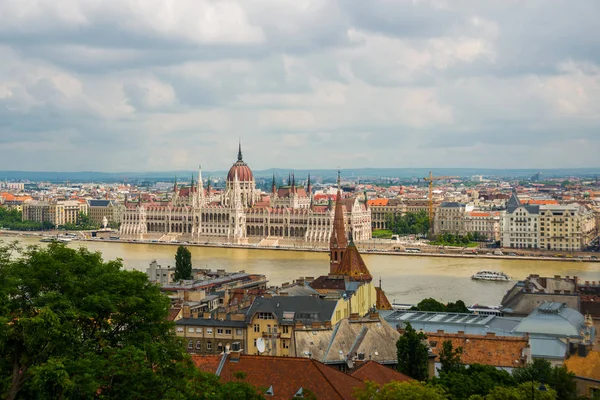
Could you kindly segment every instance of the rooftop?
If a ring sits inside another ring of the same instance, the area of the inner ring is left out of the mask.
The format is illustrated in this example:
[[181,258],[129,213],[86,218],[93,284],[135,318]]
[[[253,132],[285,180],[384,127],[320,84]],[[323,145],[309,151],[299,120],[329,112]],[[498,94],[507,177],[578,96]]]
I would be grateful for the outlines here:
[[413,379],[406,375],[399,372],[392,368],[383,365],[377,362],[370,360],[358,366],[350,375],[364,381],[370,381],[380,385],[384,385],[393,381],[403,382],[412,381]]
[[583,358],[576,354],[572,355],[566,360],[564,364],[569,371],[573,372],[576,376],[594,380],[600,382],[600,352],[596,351],[591,351]]

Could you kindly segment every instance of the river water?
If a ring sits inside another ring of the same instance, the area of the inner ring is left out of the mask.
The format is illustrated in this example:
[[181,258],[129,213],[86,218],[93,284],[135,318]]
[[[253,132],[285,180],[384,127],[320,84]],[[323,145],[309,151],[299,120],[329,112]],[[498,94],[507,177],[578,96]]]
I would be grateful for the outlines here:
[[[502,296],[515,282],[484,282],[471,280],[470,276],[482,269],[503,271],[515,279],[521,279],[532,273],[544,276],[563,275],[576,276],[584,280],[600,280],[600,263],[555,261],[455,258],[363,254],[363,258],[376,282],[381,278],[383,288],[391,301],[414,304],[427,297],[432,297],[443,302],[455,301],[461,299],[468,304],[476,303],[494,305],[499,304]],[[328,273],[329,266],[327,253],[304,252],[273,250],[202,247],[191,246],[193,267],[199,268],[224,269],[228,271],[244,271],[265,274],[271,285],[279,285],[302,276],[316,277]],[[166,245],[108,242],[77,242],[70,242],[69,247],[85,246],[92,251],[101,251],[105,260],[121,258],[126,269],[145,271],[149,263],[155,258],[162,266],[174,265],[176,246]],[[34,244],[45,245],[36,238],[23,238],[18,239],[24,245]],[[14,238],[0,238],[8,243]]]

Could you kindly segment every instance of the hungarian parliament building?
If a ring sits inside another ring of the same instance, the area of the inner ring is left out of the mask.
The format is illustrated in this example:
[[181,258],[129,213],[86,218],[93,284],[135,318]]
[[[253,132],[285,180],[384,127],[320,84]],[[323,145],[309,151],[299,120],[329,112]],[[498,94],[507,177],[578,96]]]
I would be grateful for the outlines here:
[[[123,238],[156,239],[163,241],[223,241],[236,244],[256,243],[268,245],[277,245],[279,240],[315,243],[327,243],[331,234],[334,218],[334,204],[332,200],[325,204],[314,204],[309,175],[306,187],[296,185],[294,176],[286,186],[277,187],[273,178],[270,194],[256,188],[254,175],[243,159],[240,145],[237,159],[228,172],[225,191],[212,191],[209,185],[205,189],[200,169],[195,183],[181,188],[175,182],[171,200],[144,199],[141,194],[136,202],[126,201],[121,221],[120,233]],[[343,204],[345,231],[350,233],[355,241],[369,240],[371,236],[371,211],[363,197],[355,196],[338,198]]]

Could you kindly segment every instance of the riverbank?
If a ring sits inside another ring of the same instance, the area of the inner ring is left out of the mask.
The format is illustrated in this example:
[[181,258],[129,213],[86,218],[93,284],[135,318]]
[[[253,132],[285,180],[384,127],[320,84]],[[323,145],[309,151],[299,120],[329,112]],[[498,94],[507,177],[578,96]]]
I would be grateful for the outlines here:
[[[465,254],[464,251],[470,251],[474,249],[446,249],[439,251],[406,252],[395,249],[374,249],[370,247],[372,243],[365,244],[358,242],[357,246],[363,254],[368,254],[392,256],[419,257],[446,258],[488,259],[492,260],[537,261],[587,262],[594,263],[600,263],[600,259],[580,256],[560,257],[546,256],[541,253],[535,256],[510,255],[506,254],[498,255],[490,252],[473,254]],[[193,247],[224,248],[253,250],[299,252],[328,253],[330,249],[323,247],[297,246],[282,245],[274,246],[260,246],[256,244],[244,244],[201,242],[171,242],[152,240],[119,239],[101,238],[88,238],[82,234],[75,240],[80,242],[121,243],[144,245],[175,246],[183,245]],[[3,237],[20,238],[18,237],[39,238],[48,236],[48,232],[28,232],[0,231],[0,241]],[[507,249],[507,253],[510,253],[511,249]],[[489,249],[480,249],[484,252]]]

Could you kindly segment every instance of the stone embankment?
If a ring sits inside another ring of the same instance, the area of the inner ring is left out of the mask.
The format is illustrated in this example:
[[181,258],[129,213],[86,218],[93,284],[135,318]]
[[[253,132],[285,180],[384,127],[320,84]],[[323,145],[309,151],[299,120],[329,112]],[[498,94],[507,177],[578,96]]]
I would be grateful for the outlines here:
[[[441,247],[414,243],[395,244],[376,240],[363,243],[355,243],[363,254],[371,254],[397,256],[423,257],[466,258],[487,259],[520,260],[559,261],[578,262],[600,262],[600,253],[562,253],[527,250],[523,255],[523,249],[504,249]],[[233,248],[281,251],[329,252],[328,248],[321,245],[313,245],[309,246],[302,242],[280,241],[281,245],[273,246],[261,246],[257,243],[245,244],[237,244],[226,242],[200,242],[147,240],[104,238],[92,238],[79,231],[77,242],[83,242],[88,241],[99,242],[175,246],[179,245],[205,247]],[[20,237],[45,237],[52,236],[47,232],[23,232],[0,230],[0,240],[11,238],[16,240]],[[406,252],[405,248],[421,248],[420,252]],[[501,250],[503,255],[493,253],[497,250]],[[519,251],[518,255],[512,251]],[[54,236],[59,232],[53,232]]]

